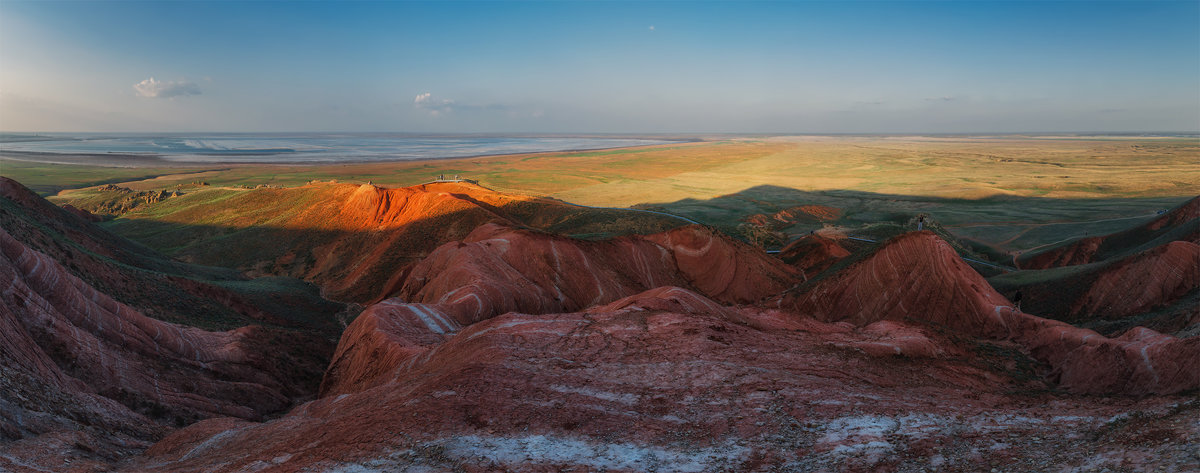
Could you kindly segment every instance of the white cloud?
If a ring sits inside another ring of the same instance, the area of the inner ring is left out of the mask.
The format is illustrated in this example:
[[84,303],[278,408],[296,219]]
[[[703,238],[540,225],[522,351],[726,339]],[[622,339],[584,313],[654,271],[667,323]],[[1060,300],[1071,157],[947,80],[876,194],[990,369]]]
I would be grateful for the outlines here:
[[649,28],[650,31],[655,31],[655,27],[654,25],[650,25]]
[[201,91],[198,85],[189,81],[159,81],[152,77],[133,85],[138,96],[150,98],[172,98],[180,96],[200,95]]
[[427,111],[432,115],[437,115],[441,113],[447,113],[453,111],[455,101],[443,99],[442,100],[434,99],[431,93],[427,92],[417,95],[414,99],[414,107]]

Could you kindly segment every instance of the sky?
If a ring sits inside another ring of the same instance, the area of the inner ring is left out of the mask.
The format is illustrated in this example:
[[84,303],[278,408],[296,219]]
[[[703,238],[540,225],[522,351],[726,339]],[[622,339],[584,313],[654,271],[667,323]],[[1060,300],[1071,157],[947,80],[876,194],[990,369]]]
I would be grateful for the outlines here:
[[23,2],[0,0],[0,131],[93,132],[289,132],[312,131],[494,133],[907,133],[1200,131],[1200,1],[1080,2],[864,2],[415,2]]

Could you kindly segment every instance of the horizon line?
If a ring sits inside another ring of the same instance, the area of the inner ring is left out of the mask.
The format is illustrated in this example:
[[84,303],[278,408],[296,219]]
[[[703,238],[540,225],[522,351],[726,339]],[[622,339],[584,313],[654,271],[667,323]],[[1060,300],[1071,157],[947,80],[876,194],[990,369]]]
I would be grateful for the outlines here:
[[936,131],[902,132],[873,131],[869,132],[775,132],[751,131],[696,131],[650,132],[623,131],[617,132],[563,131],[509,131],[501,132],[479,131],[396,131],[374,130],[357,131],[331,130],[253,131],[219,131],[215,130],[201,131],[158,131],[136,130],[106,131],[22,131],[0,130],[0,134],[134,134],[335,134],[383,134],[437,136],[493,135],[502,136],[531,135],[587,135],[592,136],[609,135],[657,136],[680,135],[780,136],[911,136],[934,135],[1049,135],[1054,134],[1087,135],[1143,135],[1147,134],[1168,135],[1200,135],[1200,130],[1140,130],[1090,131],[1068,130],[1033,131],[978,131],[956,132]]

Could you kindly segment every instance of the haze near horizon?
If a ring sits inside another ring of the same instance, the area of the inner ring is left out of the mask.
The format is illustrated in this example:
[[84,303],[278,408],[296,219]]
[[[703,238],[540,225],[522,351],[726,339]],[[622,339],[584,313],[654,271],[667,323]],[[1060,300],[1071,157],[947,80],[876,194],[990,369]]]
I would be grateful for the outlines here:
[[0,131],[266,132],[343,131],[485,133],[895,133],[1199,131],[1200,124],[1200,4],[1194,2],[1058,2],[532,3],[528,2],[264,3],[0,2]]

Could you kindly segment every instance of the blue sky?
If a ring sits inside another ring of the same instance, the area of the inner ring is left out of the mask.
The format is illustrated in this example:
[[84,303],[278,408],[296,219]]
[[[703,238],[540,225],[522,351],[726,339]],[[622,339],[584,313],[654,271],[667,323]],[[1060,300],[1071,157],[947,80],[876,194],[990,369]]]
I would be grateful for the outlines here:
[[11,131],[243,131],[872,133],[1072,131],[1200,131],[1200,2],[569,2],[296,2],[0,2],[0,129]]

